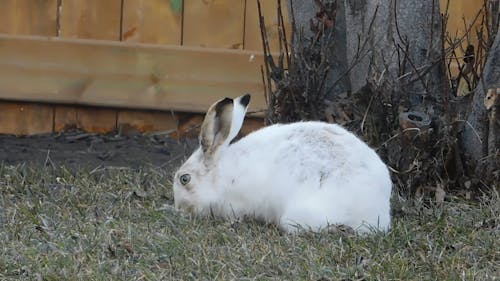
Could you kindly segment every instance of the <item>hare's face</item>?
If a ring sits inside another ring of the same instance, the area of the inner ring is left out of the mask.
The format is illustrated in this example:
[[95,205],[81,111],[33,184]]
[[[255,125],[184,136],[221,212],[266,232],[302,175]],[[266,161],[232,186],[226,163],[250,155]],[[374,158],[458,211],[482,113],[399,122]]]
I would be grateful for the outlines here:
[[203,154],[201,149],[197,149],[179,169],[176,173],[173,180],[174,201],[176,209],[186,211],[192,213],[197,213],[202,214],[206,212],[210,209],[210,206],[217,197],[215,193],[216,191],[214,187],[212,171],[203,163]]
[[221,187],[225,180],[220,174],[218,162],[221,152],[228,148],[230,143],[237,135],[242,125],[243,121],[250,99],[250,95],[246,94],[235,99],[227,98],[222,99],[213,104],[208,110],[201,127],[199,138],[200,146],[180,168],[174,176],[173,185],[175,208],[193,213],[202,214],[212,213],[213,209],[219,207],[224,200]]

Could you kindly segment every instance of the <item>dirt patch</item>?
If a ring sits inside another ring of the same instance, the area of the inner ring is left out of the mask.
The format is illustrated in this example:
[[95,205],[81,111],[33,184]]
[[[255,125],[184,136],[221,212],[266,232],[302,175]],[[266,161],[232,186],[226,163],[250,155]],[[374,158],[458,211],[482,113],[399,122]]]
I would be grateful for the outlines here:
[[139,168],[145,166],[163,167],[170,170],[175,168],[197,147],[197,141],[193,139],[175,140],[167,136],[157,135],[145,135],[139,134],[126,136],[114,134],[103,135],[86,133],[81,131],[71,131],[63,133],[18,137],[10,135],[0,135],[0,164],[15,165],[24,164],[32,166],[62,166],[74,169],[92,169],[102,167],[120,167]]

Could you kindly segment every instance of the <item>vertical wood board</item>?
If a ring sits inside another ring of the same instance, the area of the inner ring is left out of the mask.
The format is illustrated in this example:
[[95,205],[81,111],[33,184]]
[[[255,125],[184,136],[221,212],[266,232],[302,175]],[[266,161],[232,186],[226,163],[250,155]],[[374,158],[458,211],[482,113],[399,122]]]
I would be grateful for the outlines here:
[[0,0],[0,33],[24,35],[30,35],[53,36],[57,35],[57,0]]
[[[466,32],[466,27],[464,24],[464,18],[465,20],[465,24],[469,25],[472,24],[474,19],[478,13],[482,10],[483,6],[483,0],[464,0],[460,1],[454,0],[449,0],[450,2],[448,9],[449,18],[447,24],[447,31],[452,35],[458,34],[458,36],[462,35]],[[441,13],[445,13],[446,8],[448,0],[440,0]],[[481,21],[481,14],[473,25],[473,31],[480,25]],[[471,33],[476,37],[475,31]]]
[[42,105],[29,103],[15,102],[8,102],[0,101],[0,133],[4,134],[25,135],[45,133],[50,133],[53,129],[53,107],[49,105]]
[[123,5],[123,15],[122,40],[128,42],[152,43],[157,44],[169,44],[180,45],[181,41],[182,25],[182,0],[172,0],[168,1],[162,0],[124,0]]
[[[461,43],[460,47],[457,48],[457,55],[460,56],[464,55],[463,49],[465,51],[469,43],[474,45],[476,51],[477,51],[479,42],[476,30],[480,27],[482,20],[482,16],[483,0],[464,0],[460,1],[454,0],[449,0],[450,2],[448,8],[448,19],[446,28],[446,32],[454,39],[458,40],[464,36],[468,28],[470,29],[469,37],[464,39]],[[459,70],[457,62],[453,60],[451,64],[452,75],[455,76],[459,74]],[[440,0],[441,13],[445,14],[448,0]],[[446,43],[445,48],[450,47]],[[460,64],[464,61],[460,59]]]
[[218,48],[241,49],[243,46],[245,0],[189,0],[184,3],[183,45],[191,46],[212,47]]
[[77,127],[85,131],[99,133],[105,133],[110,132],[116,129],[116,124],[117,110],[115,109],[104,108],[86,107],[77,107]]
[[54,108],[54,132],[66,131],[65,130],[77,128],[78,123],[77,114],[77,107],[72,106],[60,105],[56,105]]
[[132,128],[140,132],[157,131],[161,131],[176,130],[178,122],[176,116],[172,113],[167,112],[151,111],[127,110],[119,110],[118,115],[118,119],[117,123],[119,128],[127,127]]
[[121,0],[62,0],[61,15],[60,21],[61,23],[61,36],[71,38],[85,38],[90,39],[113,40],[120,40],[121,4]]

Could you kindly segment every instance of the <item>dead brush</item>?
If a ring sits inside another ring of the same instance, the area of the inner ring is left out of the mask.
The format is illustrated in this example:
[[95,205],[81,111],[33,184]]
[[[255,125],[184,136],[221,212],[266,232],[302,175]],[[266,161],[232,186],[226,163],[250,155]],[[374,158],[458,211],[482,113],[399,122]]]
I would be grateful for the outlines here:
[[[281,0],[278,0],[278,16],[279,52],[276,58],[271,52],[265,28],[264,18],[261,11],[260,0],[258,3],[262,40],[265,60],[265,64],[262,71],[268,110],[266,114],[266,124],[281,123],[287,123],[302,120],[317,120],[325,118],[325,112],[329,102],[325,99],[330,88],[325,85],[326,77],[330,69],[328,57],[328,50],[332,48],[334,37],[334,29],[336,14],[336,6],[332,3],[326,5],[319,1],[314,1],[320,10],[311,21],[310,27],[316,35],[307,42],[303,40],[302,33],[297,27],[292,13],[291,12],[292,38],[287,37],[282,9]],[[291,47],[291,42],[298,42]]]
[[[331,68],[329,51],[336,42],[334,29],[337,17],[337,1],[315,1],[317,11],[309,26],[313,36],[309,39],[304,39],[304,30],[299,30],[294,18],[293,5],[290,6],[291,36],[287,37],[281,2],[278,0],[278,19],[279,51],[276,55],[271,53],[259,2],[259,13],[265,62],[262,73],[268,107],[266,118],[266,124],[291,122],[305,120],[320,120],[339,123],[355,132],[377,149],[392,170],[399,190],[409,194],[437,194],[443,190],[463,190],[469,197],[471,192],[490,185],[462,155],[459,141],[463,126],[468,126],[465,117],[471,106],[472,98],[465,96],[472,92],[479,82],[498,23],[498,7],[498,1],[485,0],[482,9],[470,23],[464,22],[465,34],[447,34],[448,4],[442,13],[441,30],[431,30],[431,34],[441,33],[441,39],[444,44],[441,55],[424,69],[416,69],[408,54],[409,47],[397,32],[404,45],[395,46],[399,53],[403,54],[401,65],[413,69],[416,77],[399,77],[403,82],[402,87],[391,92],[377,84],[377,77],[368,77],[368,85],[356,93],[346,92],[332,94],[332,89],[348,72],[332,81],[327,81]],[[431,116],[434,125],[423,130],[408,130],[400,125],[400,114],[412,108],[404,89],[415,83],[422,83],[427,91],[423,76],[431,72],[434,67],[442,67],[444,79],[447,83],[439,99],[426,101],[439,110],[437,116]],[[355,59],[365,55],[366,42],[357,42],[360,47]],[[370,31],[376,15],[376,11],[368,28]],[[473,45],[473,35],[478,38],[477,45]],[[353,61],[346,72],[353,68],[357,61]],[[408,73],[409,69],[400,69],[400,73]]]

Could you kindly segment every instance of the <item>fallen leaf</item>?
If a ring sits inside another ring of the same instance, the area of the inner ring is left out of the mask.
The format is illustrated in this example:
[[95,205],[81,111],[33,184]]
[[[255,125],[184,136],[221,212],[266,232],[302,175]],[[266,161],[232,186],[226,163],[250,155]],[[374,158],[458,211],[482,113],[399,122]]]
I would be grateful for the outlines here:
[[444,202],[445,196],[446,196],[446,192],[444,190],[441,185],[438,185],[436,189],[435,190],[435,201],[439,203]]

